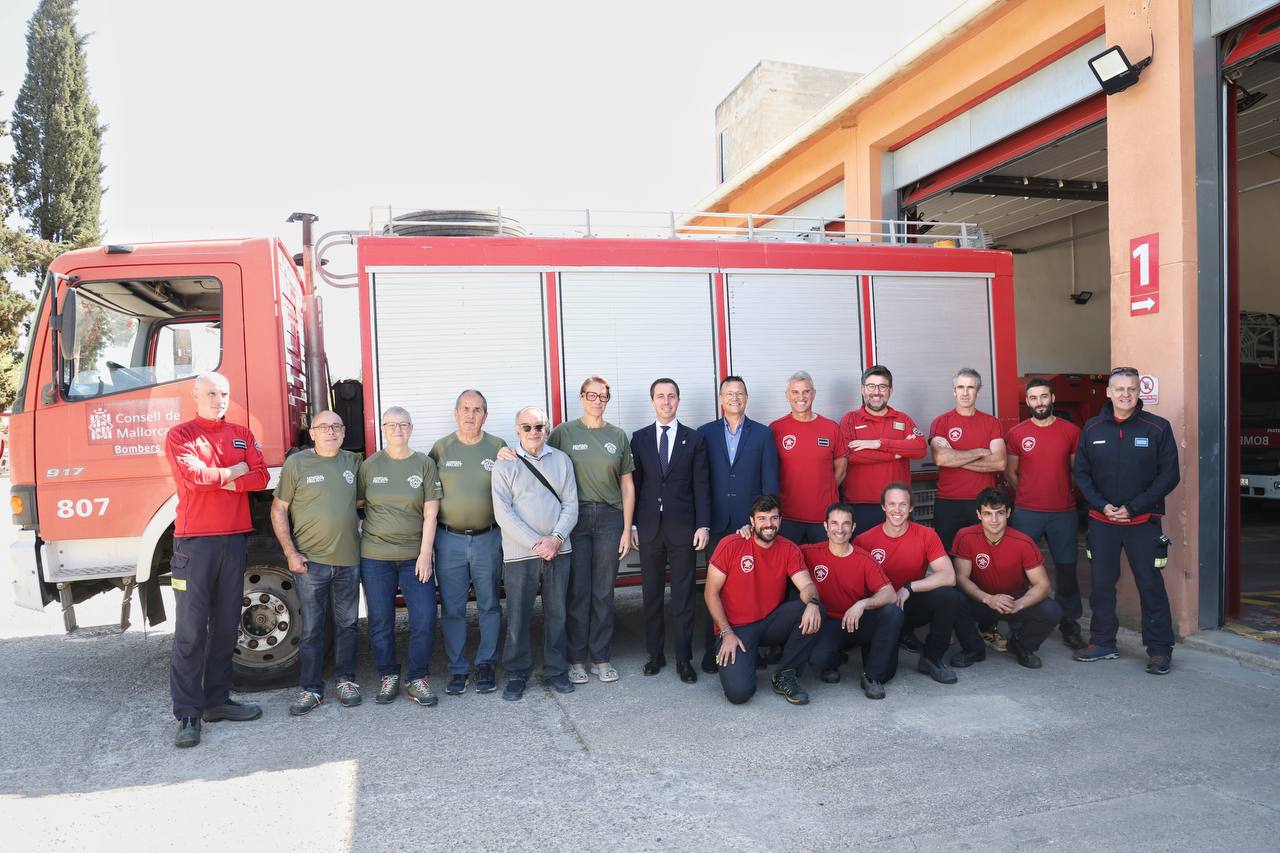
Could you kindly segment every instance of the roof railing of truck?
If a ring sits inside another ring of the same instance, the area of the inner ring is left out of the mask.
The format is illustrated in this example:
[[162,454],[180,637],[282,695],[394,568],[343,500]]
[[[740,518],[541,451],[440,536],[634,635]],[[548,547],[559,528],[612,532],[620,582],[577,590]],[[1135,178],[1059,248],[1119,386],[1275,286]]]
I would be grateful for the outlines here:
[[841,218],[737,212],[690,211],[631,211],[588,209],[530,209],[450,210],[384,205],[371,208],[368,234],[387,236],[509,236],[547,238],[634,238],[789,242],[987,248],[992,244],[984,231],[973,223]]

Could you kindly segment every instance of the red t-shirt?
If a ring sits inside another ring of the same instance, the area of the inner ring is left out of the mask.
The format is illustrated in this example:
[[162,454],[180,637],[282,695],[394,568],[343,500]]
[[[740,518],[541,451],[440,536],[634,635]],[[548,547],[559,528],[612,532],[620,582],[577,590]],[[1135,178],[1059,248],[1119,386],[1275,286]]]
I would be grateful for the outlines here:
[[726,580],[721,590],[721,600],[730,625],[736,627],[752,623],[764,618],[783,602],[789,576],[807,570],[799,548],[789,540],[777,536],[771,547],[765,548],[758,545],[753,537],[745,539],[735,534],[722,540],[713,553],[709,562],[726,575]]
[[1043,512],[1074,511],[1075,505],[1071,489],[1070,456],[1077,451],[1082,430],[1074,424],[1061,418],[1057,418],[1048,427],[1039,427],[1030,418],[1014,426],[1006,437],[1007,453],[1020,458],[1015,503],[1017,508]]
[[770,424],[779,452],[779,478],[783,518],[808,523],[824,523],[827,507],[839,500],[833,467],[835,460],[844,455],[838,423],[821,415],[808,422],[798,421],[789,413]]
[[863,549],[854,547],[848,555],[842,557],[832,554],[828,542],[805,544],[801,549],[805,562],[814,581],[827,618],[841,618],[857,601],[871,596],[890,581],[878,565]]
[[[971,416],[962,416],[953,409],[935,418],[930,427],[929,442],[940,436],[947,440],[954,450],[988,449],[992,441],[1003,437],[997,418],[978,410]],[[994,473],[981,473],[958,468],[939,467],[937,497],[952,500],[972,500],[984,489],[996,485]]]
[[866,551],[881,567],[896,591],[909,582],[925,579],[927,566],[934,560],[947,554],[937,533],[931,528],[909,521],[905,532],[896,539],[886,534],[883,523],[857,536],[853,542],[857,547]]
[[[177,488],[178,499],[175,533],[177,537],[223,535],[253,531],[247,492],[264,489],[270,479],[258,444],[247,427],[221,420],[213,421],[197,417],[173,428],[166,435],[166,454]],[[235,491],[224,490],[225,479],[219,469],[228,468],[242,461],[249,466],[250,472],[234,481]]]
[[[880,503],[882,489],[891,482],[911,483],[910,460],[924,457],[926,447],[923,434],[909,416],[890,407],[886,408],[883,416],[873,415],[862,406],[845,415],[840,422],[840,445],[849,458],[849,470],[841,486],[844,500],[853,503]],[[847,446],[852,440],[881,440],[881,449],[850,451]]]
[[1043,557],[1038,547],[1029,537],[1009,527],[999,542],[995,544],[988,542],[980,524],[964,528],[957,534],[952,551],[954,558],[970,560],[971,564],[970,579],[987,594],[1005,594],[1015,597],[1022,595],[1030,586],[1026,572],[1043,564]]

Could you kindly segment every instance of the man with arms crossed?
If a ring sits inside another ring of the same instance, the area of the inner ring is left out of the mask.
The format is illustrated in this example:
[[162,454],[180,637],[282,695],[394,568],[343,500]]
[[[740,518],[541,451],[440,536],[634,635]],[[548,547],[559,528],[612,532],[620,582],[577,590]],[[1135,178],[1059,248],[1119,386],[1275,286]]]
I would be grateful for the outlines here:
[[1055,599],[1065,614],[1059,628],[1066,645],[1075,651],[1086,646],[1078,622],[1083,613],[1077,573],[1077,520],[1071,479],[1081,432],[1079,427],[1053,414],[1054,396],[1048,380],[1033,378],[1026,384],[1026,402],[1033,416],[1010,429],[1006,442],[1008,457],[1005,478],[1015,490],[1015,507],[1010,525],[1038,544],[1042,537],[1047,541],[1055,566]]
[[803,371],[797,371],[789,379],[785,390],[791,412],[770,424],[777,445],[780,468],[780,494],[783,516],[780,535],[798,544],[826,541],[824,521],[826,507],[839,500],[839,486],[845,477],[848,465],[847,452],[840,440],[840,429],[837,423],[812,411],[816,393],[811,376]]
[[884,521],[881,499],[884,486],[894,482],[911,482],[910,460],[923,458],[927,449],[923,434],[909,416],[889,406],[893,388],[892,374],[886,366],[874,365],[864,371],[861,380],[863,405],[845,415],[840,422],[841,445],[846,448],[849,468],[842,485],[843,499],[853,506],[855,529],[860,532],[868,530]]
[[967,667],[985,658],[985,646],[977,625],[1007,620],[1013,632],[1007,647],[1022,666],[1035,669],[1043,665],[1035,652],[1061,619],[1062,610],[1050,596],[1051,588],[1040,550],[1027,536],[1007,526],[1012,507],[1008,495],[1000,489],[990,488],[982,491],[977,498],[979,523],[963,529],[958,533],[952,550],[958,587],[968,596],[967,606],[957,621],[956,632],[962,649],[950,658],[952,667]]
[[928,434],[934,462],[939,467],[934,512],[933,525],[943,543],[949,547],[960,528],[970,525],[977,510],[975,499],[980,491],[995,486],[995,473],[1005,470],[1006,454],[1002,431],[996,418],[977,409],[977,402],[983,379],[973,368],[962,368],[955,375],[952,388],[957,403],[954,409],[934,419]]

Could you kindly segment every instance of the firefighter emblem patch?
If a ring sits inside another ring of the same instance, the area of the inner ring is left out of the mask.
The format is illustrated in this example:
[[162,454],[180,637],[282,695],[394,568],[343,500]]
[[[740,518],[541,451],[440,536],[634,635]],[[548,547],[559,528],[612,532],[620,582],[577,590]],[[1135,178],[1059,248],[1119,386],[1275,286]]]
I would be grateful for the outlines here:
[[814,567],[813,572],[814,577],[817,582],[823,582],[827,577],[829,573],[828,567],[824,565],[818,565]]
[[981,570],[987,569],[990,563],[990,556],[984,553],[980,553],[975,556],[974,563],[977,568]]
[[962,428],[958,427],[952,427],[948,432],[948,438],[950,442],[956,442],[960,440],[963,434]]
[[796,436],[788,434],[784,436],[781,443],[783,449],[788,451],[794,448],[796,444]]
[[750,573],[754,568],[754,557],[751,555],[744,555],[740,561],[740,567],[743,573]]
[[355,476],[353,472],[349,470],[343,471],[343,477],[345,481],[349,484],[354,484],[355,480]]
[[485,471],[491,472],[494,466],[494,459],[483,459],[481,464]]
[[886,552],[882,549],[879,548],[871,550],[870,554],[875,561],[879,564],[883,564],[886,558]]
[[423,478],[420,476],[415,474],[408,477],[408,483],[413,489],[417,489],[423,484]]
[[617,447],[614,443],[610,442],[606,442],[604,445],[604,449],[611,455],[617,453]]
[[1025,453],[1030,452],[1034,449],[1036,442],[1035,437],[1031,436],[1024,438],[1021,442],[1021,450]]

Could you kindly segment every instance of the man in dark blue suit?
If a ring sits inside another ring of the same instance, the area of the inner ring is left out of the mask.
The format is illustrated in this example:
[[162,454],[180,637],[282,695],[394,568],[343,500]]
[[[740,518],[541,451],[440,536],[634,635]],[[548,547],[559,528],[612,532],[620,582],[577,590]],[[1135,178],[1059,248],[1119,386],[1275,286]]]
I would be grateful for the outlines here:
[[[721,380],[719,394],[723,417],[698,427],[706,443],[710,477],[711,533],[707,545],[708,557],[724,537],[737,534],[738,529],[749,522],[751,502],[760,494],[778,494],[778,456],[776,443],[769,426],[752,420],[745,415],[748,396],[745,381],[739,376],[730,375]],[[718,672],[713,625],[708,617],[701,669],[709,675]]]
[[683,683],[695,683],[698,677],[691,664],[692,652],[693,595],[695,587],[695,551],[707,546],[710,527],[710,502],[706,445],[700,432],[678,422],[679,388],[674,379],[660,378],[651,383],[651,401],[657,417],[656,422],[632,433],[631,446],[636,467],[633,476],[636,492],[635,524],[632,535],[640,555],[648,659],[643,668],[644,675],[657,675],[665,664],[664,592],[668,565],[670,569],[674,645],[677,671]]

